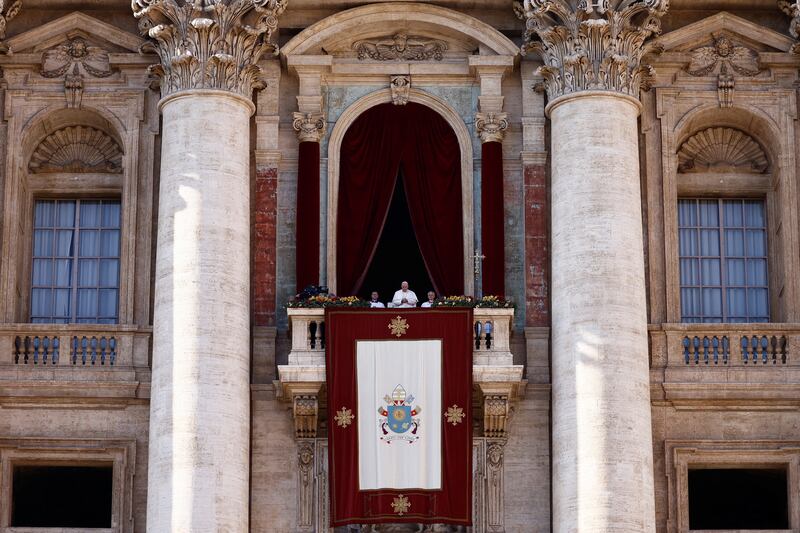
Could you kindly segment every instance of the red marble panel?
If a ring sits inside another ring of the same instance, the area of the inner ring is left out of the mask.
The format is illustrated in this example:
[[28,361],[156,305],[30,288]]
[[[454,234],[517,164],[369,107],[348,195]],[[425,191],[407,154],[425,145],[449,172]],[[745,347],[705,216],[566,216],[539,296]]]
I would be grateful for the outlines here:
[[549,235],[546,178],[546,169],[544,165],[525,165],[524,170],[525,202],[525,262],[526,326],[548,326],[550,320],[549,297]]
[[276,302],[276,250],[277,214],[277,195],[278,169],[274,166],[259,166],[256,172],[254,203],[253,252],[253,303],[254,325],[259,326],[270,326],[275,324]]

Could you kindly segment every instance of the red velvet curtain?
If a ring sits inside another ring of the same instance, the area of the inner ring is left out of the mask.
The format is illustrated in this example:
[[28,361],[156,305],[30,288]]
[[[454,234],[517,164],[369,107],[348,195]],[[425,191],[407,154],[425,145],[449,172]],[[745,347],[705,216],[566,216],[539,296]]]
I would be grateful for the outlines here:
[[504,274],[505,257],[504,250],[504,206],[502,144],[498,142],[484,142],[482,146],[482,161],[481,218],[482,252],[485,257],[482,272],[482,287],[484,295],[505,295]]
[[320,143],[307,141],[299,144],[297,190],[296,237],[296,285],[298,293],[309,285],[315,285],[319,284],[320,204]]
[[374,107],[360,116],[350,127],[342,142],[338,207],[337,242],[337,285],[339,294],[354,294],[360,289],[383,229],[400,166],[404,169],[404,180],[411,218],[426,267],[436,290],[442,294],[461,294],[463,290],[463,240],[460,151],[458,141],[451,127],[438,113],[420,104],[410,103],[403,107],[387,103]]

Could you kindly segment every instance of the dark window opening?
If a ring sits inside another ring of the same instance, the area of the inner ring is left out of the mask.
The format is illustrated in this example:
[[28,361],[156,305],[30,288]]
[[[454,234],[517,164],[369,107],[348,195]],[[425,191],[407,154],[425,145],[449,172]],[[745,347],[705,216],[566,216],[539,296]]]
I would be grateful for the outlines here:
[[410,289],[415,292],[420,304],[426,300],[428,291],[434,289],[424,263],[414,231],[410,214],[401,171],[398,177],[391,203],[383,230],[363,283],[358,293],[360,297],[368,300],[373,290],[379,292],[379,299],[384,303],[390,302],[396,290],[400,290],[401,281],[408,281]]
[[701,469],[689,470],[688,477],[689,491],[689,527],[693,530],[700,530],[789,529],[787,471],[783,469]]
[[109,464],[94,466],[36,466],[18,465],[13,468],[12,504],[11,527],[111,528],[112,519],[113,466]]

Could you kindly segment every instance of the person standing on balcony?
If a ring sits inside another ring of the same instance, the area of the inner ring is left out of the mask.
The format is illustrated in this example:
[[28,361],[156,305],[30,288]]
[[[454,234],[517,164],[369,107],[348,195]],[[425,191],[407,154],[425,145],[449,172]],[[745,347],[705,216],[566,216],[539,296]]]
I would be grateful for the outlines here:
[[436,295],[434,291],[428,291],[427,294],[427,301],[423,302],[420,307],[425,308],[430,308],[434,302],[436,298]]
[[401,289],[395,292],[392,302],[394,307],[405,308],[411,308],[416,307],[418,300],[414,292],[409,289],[409,285],[407,281],[403,281],[401,284]]
[[373,308],[385,308],[385,307],[384,303],[380,302],[379,299],[379,293],[376,291],[372,291],[371,296],[370,303],[370,307]]

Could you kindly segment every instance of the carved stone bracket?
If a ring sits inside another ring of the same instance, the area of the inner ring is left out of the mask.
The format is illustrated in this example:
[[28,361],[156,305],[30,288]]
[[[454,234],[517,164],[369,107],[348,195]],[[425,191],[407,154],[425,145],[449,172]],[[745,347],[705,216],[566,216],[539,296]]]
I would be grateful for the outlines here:
[[7,25],[13,18],[17,16],[22,7],[22,0],[0,0],[0,54],[10,54],[11,51],[7,43],[5,42]]
[[735,87],[735,80],[733,73],[745,76],[755,76],[761,71],[758,52],[747,47],[734,44],[732,40],[723,34],[715,32],[712,36],[713,41],[712,45],[700,47],[692,51],[690,64],[686,70],[691,76],[705,76],[716,74],[718,78],[718,87],[720,108],[732,107]]
[[48,78],[64,77],[65,96],[68,108],[81,108],[84,83],[84,75],[97,78],[105,78],[111,76],[113,72],[111,66],[108,52],[102,48],[88,44],[82,37],[74,37],[43,54],[41,76]]
[[489,113],[477,112],[475,122],[476,131],[483,143],[490,142],[502,142],[504,138],[505,132],[508,127],[507,113],[503,112],[495,113]]
[[601,90],[614,91],[637,98],[641,89],[648,89],[652,68],[641,63],[645,54],[659,50],[649,39],[652,35],[660,33],[660,19],[668,10],[669,0],[525,0],[523,5],[517,4],[515,11],[526,23],[522,49],[523,53],[532,52],[539,54],[545,63],[536,72],[542,76],[550,99],[584,90]]
[[494,438],[503,438],[507,437],[507,425],[511,409],[508,394],[489,394],[484,396],[483,400],[484,412],[484,436]]
[[320,113],[311,113],[293,112],[293,127],[297,134],[299,142],[320,142],[325,133],[326,125],[324,114]]
[[293,399],[293,410],[295,426],[295,435],[297,439],[306,438],[315,438],[317,435],[317,427],[319,408],[317,395],[296,395]]
[[[800,40],[800,0],[779,0],[778,4],[780,9],[786,14],[791,17],[791,20],[789,32],[794,38]],[[796,54],[800,53],[800,43],[796,43],[792,48],[792,53]]]
[[272,38],[278,27],[278,18],[288,6],[288,0],[132,0],[132,10],[139,23],[140,31],[152,39],[149,47],[160,56],[161,64],[151,67],[151,71],[161,77],[162,96],[189,89],[213,89],[229,91],[250,98],[253,89],[264,85],[260,77],[261,71],[257,64],[262,55],[268,51],[277,52],[278,48]]
[[390,85],[392,101],[393,105],[405,105],[409,102],[411,83],[411,77],[408,75],[392,75]]
[[405,33],[401,32],[392,36],[376,40],[360,40],[353,43],[352,47],[356,52],[359,60],[371,59],[379,61],[405,60],[410,61],[420,61],[433,59],[441,62],[449,46],[444,41],[417,36],[410,36]]

